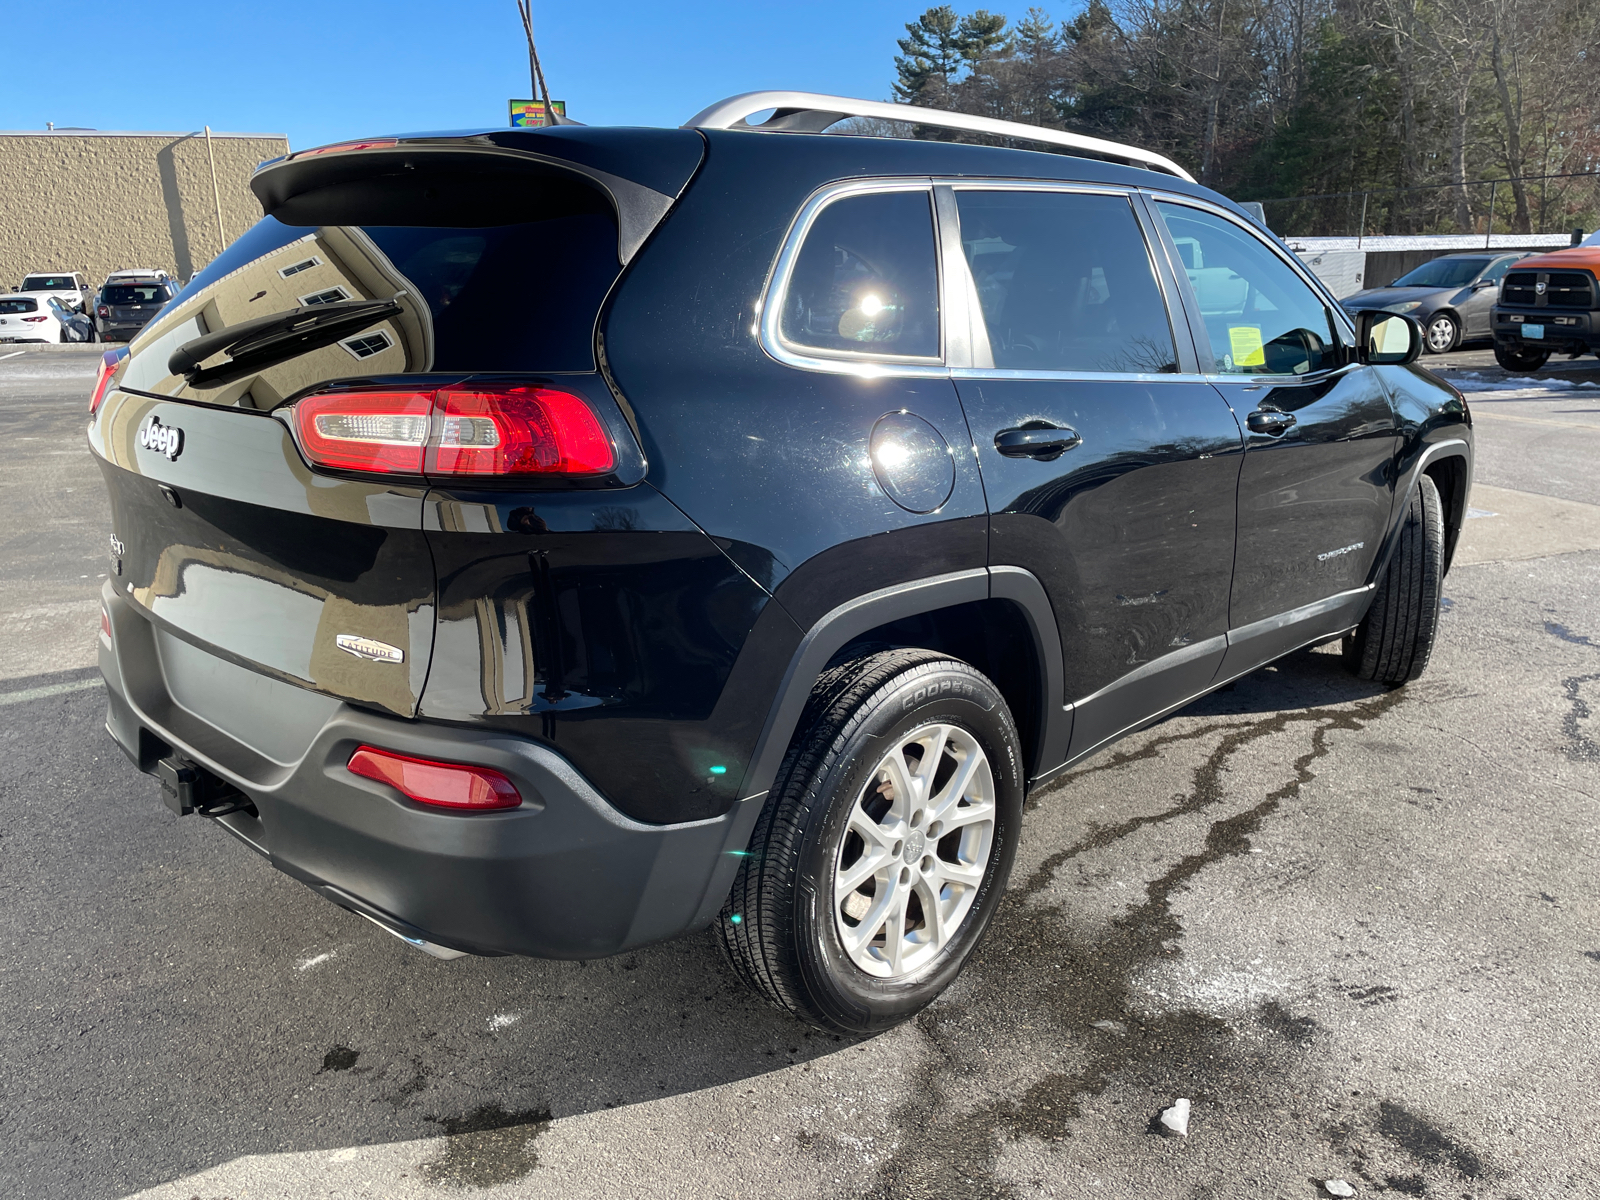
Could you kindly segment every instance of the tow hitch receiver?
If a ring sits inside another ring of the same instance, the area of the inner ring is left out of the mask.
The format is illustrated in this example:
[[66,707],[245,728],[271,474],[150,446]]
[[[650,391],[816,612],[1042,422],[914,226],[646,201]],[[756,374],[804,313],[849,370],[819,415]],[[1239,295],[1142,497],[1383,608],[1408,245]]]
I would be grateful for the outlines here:
[[194,813],[210,818],[255,808],[248,798],[228,783],[182,755],[173,754],[158,760],[155,772],[161,783],[164,803],[175,814],[181,816]]

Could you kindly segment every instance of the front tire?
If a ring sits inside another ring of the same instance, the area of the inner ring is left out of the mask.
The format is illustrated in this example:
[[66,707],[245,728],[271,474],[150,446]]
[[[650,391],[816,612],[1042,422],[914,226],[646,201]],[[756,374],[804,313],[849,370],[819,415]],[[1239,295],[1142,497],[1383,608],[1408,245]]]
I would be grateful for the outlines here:
[[897,1025],[923,1009],[955,979],[980,941],[1005,889],[1019,836],[1024,787],[1020,747],[1009,708],[991,681],[967,664],[923,649],[873,653],[833,668],[819,680],[719,920],[722,945],[738,975],[768,1000],[818,1028],[843,1033],[871,1033]]
[[1430,318],[1425,327],[1424,345],[1428,352],[1434,354],[1443,354],[1453,350],[1460,344],[1461,330],[1459,322],[1452,314],[1440,312]]
[[1358,628],[1344,640],[1345,661],[1357,677],[1398,687],[1419,677],[1427,666],[1436,639],[1444,568],[1444,534],[1441,502],[1433,480],[1424,474],[1412,493],[1392,557],[1380,581],[1372,605]]
[[1546,362],[1550,355],[1549,351],[1499,343],[1494,346],[1494,354],[1497,362],[1504,370],[1519,372],[1539,370]]

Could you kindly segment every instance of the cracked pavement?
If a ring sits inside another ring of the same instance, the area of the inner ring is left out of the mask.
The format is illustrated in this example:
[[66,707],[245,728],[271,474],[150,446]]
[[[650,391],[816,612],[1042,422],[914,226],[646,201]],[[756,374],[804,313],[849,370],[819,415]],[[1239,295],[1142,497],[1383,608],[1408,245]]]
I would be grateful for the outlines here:
[[[104,536],[103,500],[88,465],[47,451],[76,446],[92,359],[65,352],[0,362],[0,412],[15,453],[0,541],[0,769],[0,969],[0,1195],[77,1198],[754,1196],[1255,1198],[1323,1196],[1322,1180],[1344,1177],[1363,1195],[1529,1200],[1590,1196],[1600,1187],[1600,1146],[1590,1117],[1600,1075],[1592,1048],[1600,995],[1600,535],[1588,533],[1600,404],[1563,390],[1483,387],[1470,394],[1481,440],[1501,509],[1468,524],[1433,664],[1421,682],[1389,693],[1347,676],[1331,647],[1294,654],[1120,743],[1032,797],[1007,902],[973,964],[943,999],[904,1028],[857,1043],[807,1031],[741,990],[706,935],[590,964],[508,959],[431,961],[305,890],[198,820],[177,820],[107,739],[91,670],[93,625],[71,610]],[[1193,1103],[1188,1138],[1162,1136],[1153,1120],[1180,1095]]]

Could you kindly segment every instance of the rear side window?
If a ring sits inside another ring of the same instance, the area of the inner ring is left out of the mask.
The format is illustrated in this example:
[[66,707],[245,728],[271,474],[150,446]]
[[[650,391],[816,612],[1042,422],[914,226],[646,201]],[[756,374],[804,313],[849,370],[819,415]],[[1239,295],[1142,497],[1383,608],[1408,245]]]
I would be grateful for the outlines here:
[[793,346],[833,354],[936,359],[940,356],[937,261],[930,193],[922,189],[845,196],[825,206],[811,223],[793,267],[784,296],[780,329],[783,340]]
[[[602,302],[619,271],[617,224],[608,201],[587,185],[467,180],[405,190],[403,185],[294,201],[287,214],[261,220],[197,276],[137,341],[121,386],[264,410],[311,388],[340,379],[433,372],[554,373],[594,370],[593,331]],[[167,358],[187,341],[264,318],[300,313],[330,332],[245,375],[229,372],[226,350],[205,359],[205,370],[192,381],[168,373]],[[377,316],[353,326],[344,310],[365,305]]]
[[977,288],[996,369],[1124,373],[1174,372],[1177,368],[1171,326],[1144,236],[1127,197],[1049,192],[957,190],[963,247]]
[[1337,366],[1338,356],[1331,352],[1333,333],[1330,314],[1316,293],[1277,255],[1253,235],[1234,223],[1194,208],[1162,202],[1156,205],[1173,239],[1197,301],[1218,372],[1229,374],[1303,375]]

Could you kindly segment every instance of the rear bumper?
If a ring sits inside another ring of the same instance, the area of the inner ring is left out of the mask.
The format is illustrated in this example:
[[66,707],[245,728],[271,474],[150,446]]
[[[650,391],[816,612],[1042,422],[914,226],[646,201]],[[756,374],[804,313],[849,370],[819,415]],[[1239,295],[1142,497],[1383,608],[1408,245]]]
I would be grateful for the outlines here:
[[[1581,353],[1600,347],[1600,316],[1591,312],[1573,310],[1539,309],[1508,310],[1495,308],[1493,320],[1493,330],[1496,343],[1507,347],[1541,349],[1556,353]],[[1528,338],[1524,331],[1527,325],[1537,326],[1542,332],[1542,337]]]
[[[632,821],[607,803],[567,761],[547,748],[503,734],[380,716],[257,674],[207,653],[157,625],[108,585],[103,592],[114,636],[100,639],[100,661],[109,694],[108,730],[128,756],[147,772],[170,751],[179,751],[241,790],[255,803],[259,817],[239,813],[215,819],[277,867],[332,900],[407,937],[470,953],[596,958],[689,932],[713,920],[729,887],[761,799],[746,800],[718,819],[656,827]],[[525,801],[518,809],[468,814],[432,809],[344,769],[352,751],[363,742],[418,756],[488,765],[511,777]]]

